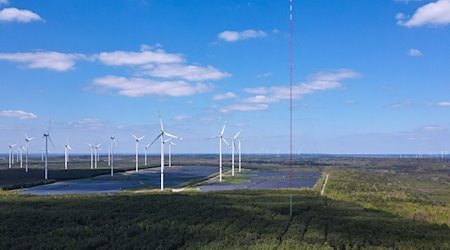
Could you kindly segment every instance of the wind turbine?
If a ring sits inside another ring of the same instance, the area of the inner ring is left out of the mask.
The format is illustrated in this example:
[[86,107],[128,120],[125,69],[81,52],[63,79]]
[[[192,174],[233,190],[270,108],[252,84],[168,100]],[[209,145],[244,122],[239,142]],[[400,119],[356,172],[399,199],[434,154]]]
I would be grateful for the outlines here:
[[13,149],[16,145],[15,144],[11,144],[10,146],[9,144],[9,168],[11,168],[13,163],[13,156],[14,158],[13,153]]
[[136,159],[136,171],[137,173],[139,169],[138,165],[139,165],[138,157],[138,153],[139,141],[141,140],[146,136],[138,137],[140,138],[136,137],[133,133],[132,137],[133,136],[136,142],[136,157],[135,155]]
[[237,137],[239,136],[241,132],[239,131],[234,137],[230,138],[231,140],[232,156],[232,176],[236,175],[235,174],[235,150]]
[[93,153],[94,149],[94,145],[89,143],[86,144],[89,145],[91,154],[91,162],[90,160],[91,164],[90,168],[93,169],[93,159],[94,161],[93,157],[94,157]]
[[238,156],[239,165],[238,163],[239,171],[240,173],[241,171],[241,141],[245,139],[246,138],[247,138],[246,136],[245,138],[239,139],[235,139],[238,143],[238,152],[239,158]]
[[108,166],[111,166],[111,142],[108,147]]
[[26,135],[25,133],[25,141],[26,147],[26,151],[25,166],[26,172],[28,172],[28,146],[30,145],[28,145],[31,140],[33,140],[33,137],[28,137],[27,133]]
[[23,152],[25,151],[25,147],[24,146],[20,146],[19,151],[20,149],[20,168],[23,168]]
[[145,153],[144,158],[145,156],[145,160],[144,163],[146,167],[147,165],[147,156],[148,148],[152,145],[149,144],[145,146]]
[[111,156],[110,160],[111,166],[110,164],[111,170],[111,176],[115,175],[114,174],[114,153],[115,139],[117,139],[113,136],[110,137],[111,141]]
[[219,135],[216,136],[211,138],[218,138],[219,140],[219,181],[222,181],[222,171],[223,173],[222,166],[222,141],[227,145],[229,145],[227,141],[225,139],[223,135],[225,130],[226,124],[224,124],[222,129]]
[[53,146],[53,143],[50,137],[50,132],[51,122],[50,120],[47,133],[44,133],[45,141],[46,142],[45,145],[45,178],[47,181],[48,177],[48,140],[49,142],[49,139]]
[[160,139],[161,155],[161,190],[165,189],[164,188],[164,140],[164,136],[167,136],[171,138],[179,139],[180,138],[176,136],[171,134],[164,131],[164,129],[161,117],[159,117],[160,119],[160,125],[161,129],[159,134],[150,145],[150,146],[155,143],[158,139]]
[[94,158],[95,162],[95,169],[97,169],[97,166],[99,158],[99,154],[98,151],[99,153],[99,148],[101,144],[98,144],[94,146],[95,150],[94,155],[95,153],[95,160]]
[[69,159],[68,150],[72,150],[73,149],[69,146],[71,145],[66,144],[64,145],[65,151],[65,167],[66,171],[68,168],[68,161]]
[[168,142],[169,146],[168,145],[169,152],[169,167],[173,166],[172,165],[172,160],[171,147],[176,145],[174,142],[170,141]]

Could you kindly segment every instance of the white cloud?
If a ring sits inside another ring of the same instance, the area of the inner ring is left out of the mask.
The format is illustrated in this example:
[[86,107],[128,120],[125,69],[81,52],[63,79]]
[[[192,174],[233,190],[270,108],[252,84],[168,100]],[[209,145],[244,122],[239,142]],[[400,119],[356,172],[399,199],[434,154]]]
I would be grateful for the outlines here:
[[271,72],[267,72],[260,74],[255,77],[257,78],[264,78],[272,76],[273,73]]
[[221,100],[237,98],[239,97],[234,93],[232,92],[225,92],[227,93],[219,94],[218,94],[214,96],[213,97],[214,100]]
[[117,90],[119,95],[134,97],[138,97],[148,95],[178,96],[188,96],[209,91],[211,90],[211,86],[202,83],[192,84],[181,80],[177,81],[159,81],[150,79],[138,78],[130,78],[111,76],[106,76],[99,78],[93,80],[93,85],[105,90]]
[[162,64],[151,67],[143,73],[154,77],[165,78],[179,78],[191,81],[218,80],[225,78],[230,76],[230,74],[221,71],[211,66],[204,67],[200,66],[191,65],[173,64]]
[[82,128],[95,129],[99,129],[105,127],[105,125],[100,119],[90,118],[85,118],[74,123],[70,123],[68,124],[77,128]]
[[410,56],[416,57],[421,56],[423,55],[421,51],[417,49],[410,49],[408,53]]
[[433,106],[440,107],[450,107],[450,102],[440,102],[433,104]]
[[220,107],[220,112],[227,113],[227,112],[238,111],[252,111],[263,110],[267,110],[269,106],[266,104],[246,105],[248,104],[234,104],[232,105],[225,106],[221,108]]
[[407,4],[411,2],[419,2],[423,0],[394,0],[394,2],[402,3]]
[[433,3],[429,3],[417,9],[413,16],[409,20],[405,20],[406,16],[397,14],[396,18],[397,18],[398,22],[396,22],[400,25],[408,27],[418,27],[428,25],[436,26],[441,25],[445,25],[450,23],[450,0],[439,0]]
[[8,4],[9,2],[9,0],[0,0],[0,4]]
[[244,40],[252,38],[258,38],[267,36],[267,35],[264,31],[260,31],[249,29],[248,30],[240,31],[225,31],[218,34],[218,38],[227,42],[235,42],[240,40]]
[[31,11],[27,10],[22,10],[15,8],[4,8],[4,9],[0,11],[0,21],[7,22],[19,22],[26,23],[34,21],[46,21],[43,19],[37,14]]
[[385,107],[397,109],[402,108],[406,108],[411,106],[413,104],[410,102],[405,101],[403,102],[399,102],[390,104]]
[[3,110],[5,111],[0,111],[0,115],[1,117],[5,117],[16,118],[22,120],[28,120],[35,119],[39,118],[35,114],[27,112],[20,110]]
[[26,64],[28,68],[44,68],[59,71],[65,71],[69,70],[73,68],[76,60],[83,59],[87,58],[81,54],[70,54],[55,52],[39,52],[17,53],[0,53],[0,60],[5,60],[9,61],[22,63]]
[[[358,73],[348,69],[342,69],[337,71],[329,72],[321,72],[313,75],[309,81],[293,86],[292,92],[292,97],[295,99],[301,98],[303,95],[310,94],[321,91],[330,90],[342,87],[342,83],[340,81],[348,79],[353,79],[358,77],[360,75]],[[244,89],[247,93],[256,94],[257,96],[246,98],[242,100],[245,102],[255,103],[272,102],[276,102],[290,98],[290,90],[289,86],[274,86],[270,87],[266,87],[248,88]]]
[[143,45],[140,52],[119,51],[109,52],[103,52],[93,56],[105,65],[118,66],[130,66],[145,65],[154,63],[158,64],[171,63],[179,63],[184,61],[184,58],[180,55],[167,53],[161,49],[157,49],[152,51],[150,46]]
[[268,103],[277,102],[281,100],[275,97],[268,97],[264,95],[257,95],[255,96],[242,99],[242,102],[251,103]]
[[185,115],[177,115],[173,118],[177,121],[183,121],[187,120],[191,118],[191,116]]

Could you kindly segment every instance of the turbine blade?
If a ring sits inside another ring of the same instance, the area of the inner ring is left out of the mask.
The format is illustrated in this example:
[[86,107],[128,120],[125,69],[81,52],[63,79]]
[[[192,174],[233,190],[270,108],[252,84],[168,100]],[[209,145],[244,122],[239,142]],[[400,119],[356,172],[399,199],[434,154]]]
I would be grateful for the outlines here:
[[132,136],[136,139],[134,140],[138,140],[137,135],[136,137],[133,133]]
[[144,136],[141,137],[136,139],[140,141],[141,140],[146,137]]
[[69,150],[73,150],[72,149],[68,144],[67,147]]
[[160,115],[159,116],[160,121],[161,131],[165,130],[164,129],[162,119]]
[[222,129],[220,135],[223,135],[225,130],[226,124],[224,124]]
[[229,144],[225,139],[226,138],[220,137],[226,145],[230,145]]
[[169,137],[176,138],[174,139],[178,139],[180,138],[176,136],[166,132],[163,133]]
[[240,131],[232,138],[235,139],[240,135],[241,131]]
[[154,144],[162,135],[161,132],[150,144],[150,146]]
[[48,138],[51,143],[53,148],[55,148],[55,146],[49,134],[48,137]]

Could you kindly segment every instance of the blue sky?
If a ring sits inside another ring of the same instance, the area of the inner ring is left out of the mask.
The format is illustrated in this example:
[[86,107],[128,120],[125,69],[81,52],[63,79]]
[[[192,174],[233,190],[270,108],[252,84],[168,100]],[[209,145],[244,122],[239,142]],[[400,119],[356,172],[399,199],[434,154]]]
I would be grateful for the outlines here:
[[[131,153],[134,149],[132,134],[147,136],[141,144],[146,144],[158,134],[158,113],[162,115],[167,130],[184,138],[173,150],[180,153],[212,153],[217,151],[217,141],[205,139],[217,134],[223,123],[227,122],[226,136],[231,136],[240,130],[245,138],[243,152],[287,152],[288,146],[289,20],[289,1],[188,1],[162,0],[82,1],[68,0],[36,1],[0,0],[0,151],[6,152],[9,144],[21,144],[25,133],[37,138],[30,144],[30,150],[38,152],[43,146],[42,133],[47,130],[49,118],[53,120],[51,132],[55,145],[54,152],[63,152],[63,145],[67,140],[77,153],[88,152],[87,142],[107,144],[109,135],[118,136],[118,151]],[[294,0],[294,151],[306,153],[425,153],[450,151],[450,74],[447,66],[450,53],[450,0],[386,0],[382,1],[364,0]]]

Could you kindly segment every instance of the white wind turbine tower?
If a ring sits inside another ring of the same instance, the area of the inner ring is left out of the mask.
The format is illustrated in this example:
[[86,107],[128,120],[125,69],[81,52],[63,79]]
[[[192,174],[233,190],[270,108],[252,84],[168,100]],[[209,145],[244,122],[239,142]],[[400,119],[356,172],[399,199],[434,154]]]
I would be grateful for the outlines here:
[[69,156],[68,151],[73,149],[69,146],[71,145],[66,144],[64,145],[65,153],[65,167],[66,171],[68,168],[68,164]]
[[111,153],[110,162],[111,172],[111,176],[115,175],[114,174],[114,153],[115,139],[117,139],[113,136],[110,137],[111,141]]
[[180,138],[176,136],[171,134],[164,131],[164,129],[161,117],[160,118],[160,123],[161,129],[159,134],[150,145],[151,145],[157,141],[159,139],[160,139],[161,155],[161,190],[165,189],[164,188],[164,140],[164,136],[167,136],[173,138],[178,139]]
[[232,156],[232,176],[236,175],[235,174],[235,154],[236,142],[237,138],[240,134],[241,132],[239,131],[234,137],[230,138],[231,140]]
[[238,157],[239,165],[238,163],[239,171],[240,173],[241,171],[241,141],[244,139],[236,139],[238,142]]
[[53,146],[53,143],[50,137],[50,128],[51,122],[49,122],[49,127],[47,133],[44,133],[45,141],[45,178],[47,181],[48,177],[48,140],[49,142],[49,139]]
[[136,172],[138,172],[139,168],[138,153],[139,141],[143,139],[146,136],[139,137],[139,138],[133,134],[132,136],[133,136],[136,142],[136,146],[135,150],[136,152],[134,153],[136,153],[135,157],[136,161]]
[[29,135],[25,134],[26,153],[25,162],[25,168],[27,173],[28,171],[28,153],[29,143],[33,138],[34,137],[29,137],[27,136]]
[[99,148],[101,144],[98,144],[94,146],[95,151],[94,152],[95,156],[94,161],[95,159],[95,169],[97,169],[97,165],[99,160]]
[[108,147],[108,166],[111,166],[111,142]]
[[15,146],[15,144],[11,144],[10,146],[9,144],[9,168],[11,168],[13,163],[13,149]]
[[20,149],[20,168],[23,168],[23,152],[25,151],[25,147],[24,146],[20,146],[19,151]]
[[177,145],[171,141],[171,139],[167,140],[169,141],[165,141],[168,143],[168,151],[169,163],[169,167],[173,166],[172,165],[171,149],[172,146]]
[[222,181],[222,147],[222,141],[227,145],[229,145],[227,141],[225,139],[223,135],[225,130],[226,125],[225,123],[219,135],[211,138],[218,138],[219,140],[219,181]]
[[148,148],[152,145],[149,144],[145,146],[145,150],[144,157],[145,158],[144,161],[145,166],[147,166],[147,158]]
[[94,157],[93,153],[94,149],[94,145],[89,143],[86,144],[89,145],[91,154],[90,168],[93,169],[93,159],[94,161],[93,157]]

